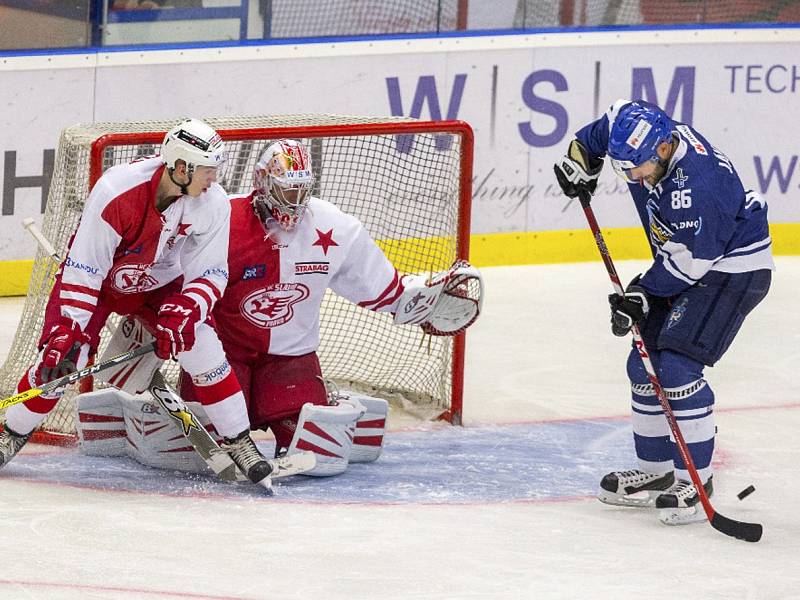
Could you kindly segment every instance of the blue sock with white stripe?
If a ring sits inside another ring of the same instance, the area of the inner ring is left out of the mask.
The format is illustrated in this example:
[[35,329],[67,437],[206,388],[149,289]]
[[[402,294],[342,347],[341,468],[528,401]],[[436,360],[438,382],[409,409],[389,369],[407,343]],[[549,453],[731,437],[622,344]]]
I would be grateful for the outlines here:
[[[682,435],[687,444],[701,480],[705,483],[712,474],[711,462],[713,455],[716,429],[713,412],[714,393],[703,377],[704,364],[685,355],[667,350],[662,350],[659,358],[658,375],[678,424]],[[677,479],[690,480],[687,469],[673,438],[670,441]]]
[[[627,372],[631,382],[632,400],[632,424],[635,448],[640,470],[650,473],[663,474],[673,470],[673,455],[669,427],[652,385],[649,380],[637,350],[632,349],[627,362]],[[658,358],[658,352],[651,353],[651,359],[655,362]]]

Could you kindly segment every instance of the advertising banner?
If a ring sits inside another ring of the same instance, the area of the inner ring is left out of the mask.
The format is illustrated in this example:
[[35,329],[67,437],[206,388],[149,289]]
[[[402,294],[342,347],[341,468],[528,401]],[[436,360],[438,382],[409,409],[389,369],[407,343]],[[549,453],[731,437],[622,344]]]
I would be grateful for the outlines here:
[[[415,40],[373,42],[381,50],[354,52],[341,42],[332,52],[296,57],[286,52],[275,58],[257,57],[252,49],[217,49],[208,61],[209,49],[151,54],[144,60],[126,59],[126,53],[86,56],[91,66],[62,68],[15,68],[10,58],[0,68],[0,90],[2,213],[0,217],[0,260],[31,259],[36,250],[18,223],[24,218],[41,216],[60,129],[77,122],[255,114],[324,113],[409,116],[424,119],[460,119],[470,123],[476,133],[472,233],[537,232],[585,228],[582,212],[559,193],[551,168],[577,129],[602,114],[617,98],[642,98],[659,104],[676,119],[693,125],[732,160],[746,185],[767,197],[772,223],[800,223],[800,188],[798,99],[800,95],[800,62],[795,61],[797,42],[749,41],[745,43],[698,43],[692,31],[684,31],[687,43],[665,43],[639,35],[634,42],[609,43],[607,34],[559,34],[546,44],[509,36],[481,40],[481,48],[453,39],[443,40],[442,49],[417,52]],[[637,227],[638,220],[623,184],[608,167],[602,175],[594,209],[604,227]],[[592,44],[590,35],[605,36],[602,43]],[[767,41],[771,29],[760,33]],[[395,45],[389,52],[380,44]]]

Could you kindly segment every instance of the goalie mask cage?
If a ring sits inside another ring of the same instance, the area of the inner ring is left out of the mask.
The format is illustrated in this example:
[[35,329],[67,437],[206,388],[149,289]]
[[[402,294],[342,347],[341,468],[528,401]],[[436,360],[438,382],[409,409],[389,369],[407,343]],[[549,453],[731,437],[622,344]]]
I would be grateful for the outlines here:
[[[377,118],[330,115],[292,115],[284,116],[206,118],[225,141],[227,157],[219,181],[229,194],[248,194],[251,190],[254,164],[271,139],[298,138],[309,145],[316,179],[314,194],[358,218],[401,273],[428,273],[447,269],[456,258],[468,258],[472,172],[473,135],[469,125],[459,121],[425,122],[402,118]],[[423,418],[443,418],[455,424],[461,423],[465,334],[452,337],[426,337],[418,326],[393,326],[392,315],[364,310],[328,291],[321,312],[321,343],[318,351],[324,377],[339,387],[364,391],[402,404],[405,409]],[[179,121],[80,124],[62,131],[42,231],[63,258],[70,238],[77,225],[90,189],[108,167],[158,152],[165,132]],[[21,320],[0,377],[4,397],[12,394],[24,370],[34,361],[47,301],[58,267],[40,248],[36,257]],[[74,398],[78,390],[73,385],[43,423],[35,439],[54,443],[75,440]],[[111,329],[120,319],[113,315],[102,335],[98,356],[102,354]],[[161,370],[175,384],[179,373],[175,362],[168,362]]]

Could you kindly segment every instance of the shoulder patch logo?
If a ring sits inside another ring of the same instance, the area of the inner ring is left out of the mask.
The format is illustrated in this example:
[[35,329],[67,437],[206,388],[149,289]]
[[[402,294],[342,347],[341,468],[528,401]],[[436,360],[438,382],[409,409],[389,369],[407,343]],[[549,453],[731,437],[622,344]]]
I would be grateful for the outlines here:
[[266,276],[266,264],[257,264],[250,266],[245,266],[243,272],[241,279],[243,281],[262,278]]

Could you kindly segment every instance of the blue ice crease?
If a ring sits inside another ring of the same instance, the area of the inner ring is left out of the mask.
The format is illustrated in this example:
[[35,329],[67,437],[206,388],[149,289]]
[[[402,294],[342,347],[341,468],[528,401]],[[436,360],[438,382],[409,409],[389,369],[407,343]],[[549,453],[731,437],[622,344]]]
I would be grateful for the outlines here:
[[[282,500],[328,503],[485,503],[540,500],[593,495],[603,474],[607,471],[634,466],[634,455],[628,420],[613,419],[506,425],[434,428],[418,431],[389,432],[378,462],[353,464],[340,476],[325,478],[298,476],[276,482],[275,497],[265,497],[261,489],[248,483],[227,484],[206,476],[158,470],[143,466],[128,458],[105,458],[84,456],[76,449],[65,452],[19,455],[0,472],[0,481],[13,478],[113,491],[195,496],[260,498],[264,501]],[[258,442],[262,451],[271,456],[273,449],[271,442]]]

